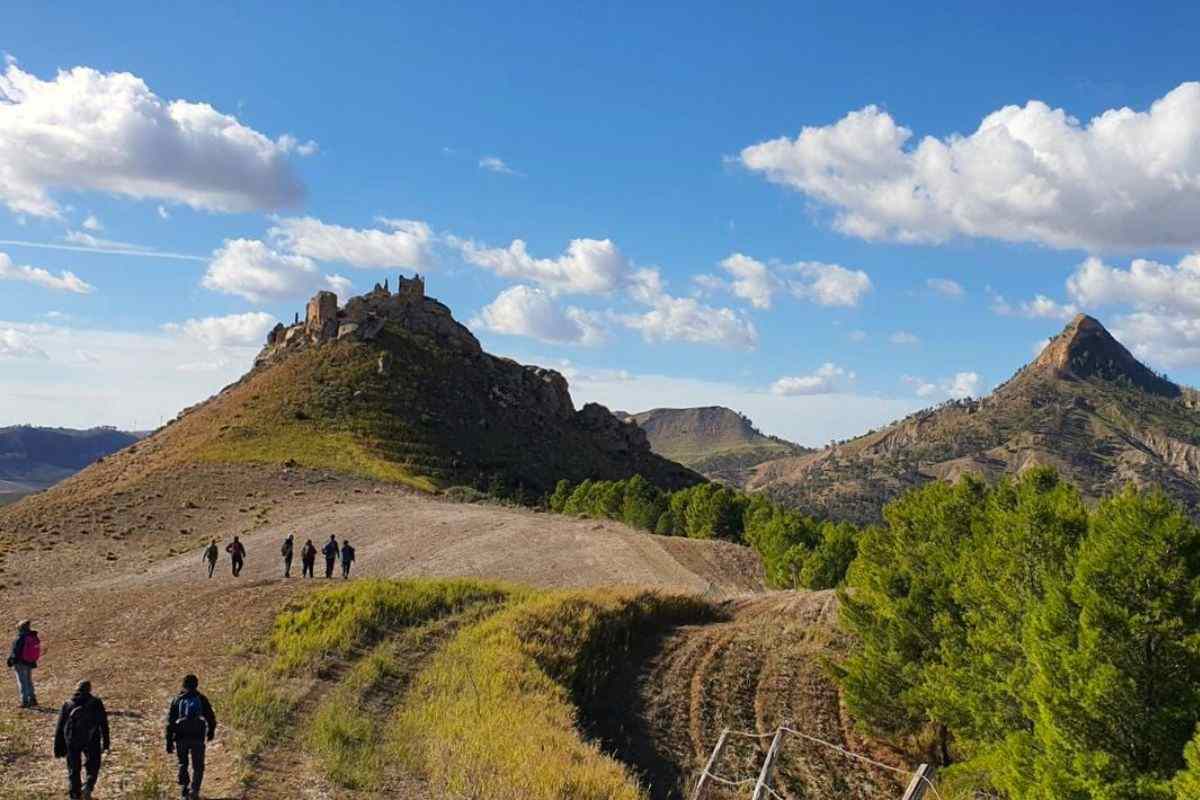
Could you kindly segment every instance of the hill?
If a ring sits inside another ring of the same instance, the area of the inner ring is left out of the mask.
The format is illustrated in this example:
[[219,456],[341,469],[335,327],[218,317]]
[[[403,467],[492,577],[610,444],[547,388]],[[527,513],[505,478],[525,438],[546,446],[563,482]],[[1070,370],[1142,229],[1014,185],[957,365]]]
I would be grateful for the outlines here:
[[140,436],[105,427],[80,430],[26,426],[0,427],[0,495],[19,494],[45,489],[66,478],[95,461],[136,442]]
[[685,465],[713,479],[740,486],[751,476],[753,468],[764,461],[802,455],[813,451],[782,439],[761,433],[746,416],[725,407],[712,406],[693,408],[660,408],[625,416],[645,430],[651,448],[655,453]]
[[954,479],[968,472],[990,478],[1042,464],[1053,466],[1093,500],[1127,484],[1158,485],[1196,514],[1200,501],[1200,394],[1175,384],[1144,366],[1095,319],[1080,314],[1030,363],[988,397],[951,402],[913,414],[878,431],[802,457],[776,460],[759,465],[747,486],[807,512],[862,523],[879,521],[883,504],[907,489],[935,479]]

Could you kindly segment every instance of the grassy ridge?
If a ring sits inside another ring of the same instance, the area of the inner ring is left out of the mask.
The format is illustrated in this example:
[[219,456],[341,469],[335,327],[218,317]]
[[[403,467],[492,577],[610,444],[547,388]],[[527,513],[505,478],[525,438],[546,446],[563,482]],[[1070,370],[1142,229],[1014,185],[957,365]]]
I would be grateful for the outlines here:
[[[280,612],[271,640],[269,669],[244,669],[234,676],[226,701],[233,725],[246,737],[252,755],[270,744],[301,746],[316,756],[330,782],[348,791],[384,789],[400,767],[424,780],[439,795],[501,800],[552,798],[638,800],[646,795],[631,773],[579,734],[579,709],[602,690],[642,636],[661,627],[713,619],[716,610],[699,600],[642,591],[537,592],[472,580],[440,581],[364,581],[313,593]],[[315,704],[301,722],[297,714],[307,692],[318,692]]]

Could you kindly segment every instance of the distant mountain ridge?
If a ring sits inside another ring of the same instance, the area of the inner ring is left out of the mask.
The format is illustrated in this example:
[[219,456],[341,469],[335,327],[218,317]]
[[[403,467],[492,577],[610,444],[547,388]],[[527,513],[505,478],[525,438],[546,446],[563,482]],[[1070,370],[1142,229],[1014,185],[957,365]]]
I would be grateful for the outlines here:
[[1196,514],[1200,504],[1200,393],[1173,383],[1143,365],[1094,318],[1079,314],[1027,365],[985,399],[954,401],[915,413],[880,430],[804,456],[770,461],[757,466],[746,487],[810,513],[862,523],[879,521],[884,503],[908,489],[936,479],[954,480],[967,472],[989,478],[1043,464],[1052,465],[1091,499],[1120,490],[1126,483],[1157,485]]
[[778,437],[766,435],[757,429],[749,418],[729,408],[718,406],[689,408],[659,408],[627,415],[627,419],[639,425],[645,432],[651,447],[656,453],[690,467],[710,478],[741,486],[755,466],[767,460],[802,455],[813,451]]
[[16,494],[45,489],[77,472],[100,458],[107,456],[136,442],[141,436],[108,427],[100,427],[84,430],[27,426],[0,427],[0,494]]

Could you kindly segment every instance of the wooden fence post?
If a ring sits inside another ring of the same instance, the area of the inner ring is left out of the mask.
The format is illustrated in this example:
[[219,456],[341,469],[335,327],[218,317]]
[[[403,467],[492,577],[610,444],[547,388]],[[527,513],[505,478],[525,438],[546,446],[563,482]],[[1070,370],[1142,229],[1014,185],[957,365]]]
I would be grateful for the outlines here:
[[922,763],[914,774],[903,797],[903,800],[922,800],[923,797],[929,785],[927,781],[932,774],[932,770],[928,764]]
[[782,725],[776,732],[763,764],[753,795],[751,800],[764,800],[767,794],[767,788],[771,769],[777,756],[784,731]]
[[707,785],[711,774],[725,746],[729,732],[729,728],[723,729],[700,778],[696,785],[692,796],[692,800],[700,800],[703,790]]

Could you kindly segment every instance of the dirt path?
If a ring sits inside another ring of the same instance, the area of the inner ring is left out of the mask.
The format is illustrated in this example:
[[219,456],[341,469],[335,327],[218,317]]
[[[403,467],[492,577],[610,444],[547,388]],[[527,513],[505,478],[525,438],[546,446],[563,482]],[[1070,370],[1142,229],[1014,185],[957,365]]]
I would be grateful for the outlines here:
[[[326,581],[282,580],[278,546],[286,533],[321,544],[332,533],[352,539],[358,554],[354,577],[476,576],[548,587],[634,585],[729,596],[745,595],[761,588],[761,567],[745,547],[646,536],[619,525],[482,505],[451,504],[397,491],[376,492],[369,485],[314,482],[263,498],[261,486],[236,497],[226,485],[220,498],[188,508],[165,486],[148,500],[127,497],[104,523],[120,526],[125,518],[153,516],[165,530],[186,529],[189,543],[213,534],[225,540],[242,530],[249,557],[242,577],[233,580],[224,557],[213,580],[205,577],[198,549],[152,561],[163,545],[146,534],[121,541],[58,537],[52,551],[29,547],[7,561],[6,586],[0,590],[0,609],[6,619],[33,618],[45,642],[45,656],[36,676],[42,712],[19,712],[13,691],[0,692],[0,797],[26,800],[59,795],[64,779],[62,764],[50,758],[55,711],[81,677],[89,678],[113,715],[113,750],[97,797],[123,796],[155,774],[172,787],[174,767],[162,747],[162,717],[183,673],[196,672],[210,688],[248,659],[239,646],[265,636],[276,613],[291,596]],[[206,797],[249,798],[226,738],[220,735],[210,753]],[[60,520],[41,523],[46,532],[64,530]],[[101,555],[116,550],[115,560]]]
[[[715,772],[735,782],[756,777],[776,727],[784,723],[823,740],[903,766],[888,755],[874,752],[853,734],[842,712],[837,688],[829,676],[824,660],[844,646],[835,626],[836,596],[831,592],[779,593],[730,603],[731,620],[715,624],[681,628],[648,645],[642,661],[630,665],[630,674],[617,679],[609,704],[629,710],[619,718],[597,719],[595,732],[622,758],[640,771],[655,800],[688,797],[723,728],[767,737],[731,737]],[[899,796],[895,775],[794,736],[786,737],[771,786],[785,799],[832,797],[866,800]],[[749,797],[749,786],[739,793],[716,787],[706,793],[706,800]]]

